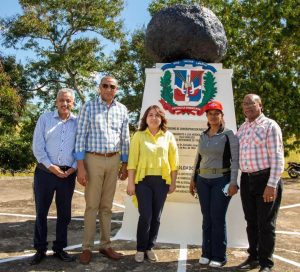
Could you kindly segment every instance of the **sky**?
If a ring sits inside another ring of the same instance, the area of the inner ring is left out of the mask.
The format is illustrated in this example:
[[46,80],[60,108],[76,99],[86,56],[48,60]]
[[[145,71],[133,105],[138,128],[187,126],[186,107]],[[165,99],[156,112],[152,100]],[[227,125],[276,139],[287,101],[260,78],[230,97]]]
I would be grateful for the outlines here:
[[[143,26],[143,25],[147,26],[151,18],[149,13],[147,9],[149,4],[152,0],[125,0],[125,7],[122,13],[121,17],[124,21],[125,29],[131,32]],[[0,3],[2,3],[0,11],[0,16],[1,18],[14,15],[18,13],[19,15],[22,11],[18,0],[0,0]],[[18,50],[18,51],[11,49],[4,49],[0,45],[0,50],[6,55],[12,55],[16,56],[17,61],[19,61],[23,63],[26,62],[26,58],[32,53],[25,51]],[[107,54],[112,50],[116,48],[116,45],[108,44],[103,51]]]

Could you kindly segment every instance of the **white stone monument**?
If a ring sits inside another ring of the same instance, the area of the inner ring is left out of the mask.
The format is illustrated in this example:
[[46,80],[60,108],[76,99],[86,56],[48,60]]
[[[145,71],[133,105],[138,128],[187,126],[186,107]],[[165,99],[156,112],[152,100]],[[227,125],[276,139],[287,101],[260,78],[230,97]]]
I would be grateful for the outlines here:
[[[236,122],[231,81],[232,69],[223,69],[221,64],[208,64],[201,61],[191,60],[184,60],[164,64],[157,63],[155,68],[146,69],[146,80],[141,112],[141,116],[149,106],[155,104],[164,108],[168,122],[168,128],[175,136],[179,148],[180,164],[178,175],[176,192],[168,196],[163,211],[157,242],[197,245],[202,245],[202,216],[199,201],[189,194],[189,184],[200,133],[208,127],[203,107],[211,100],[218,100],[223,104],[225,125],[236,132]],[[228,247],[247,247],[246,226],[239,193],[231,198],[227,214]],[[132,202],[129,196],[126,201],[126,206],[122,226],[114,239],[135,240],[138,216],[138,211]]]

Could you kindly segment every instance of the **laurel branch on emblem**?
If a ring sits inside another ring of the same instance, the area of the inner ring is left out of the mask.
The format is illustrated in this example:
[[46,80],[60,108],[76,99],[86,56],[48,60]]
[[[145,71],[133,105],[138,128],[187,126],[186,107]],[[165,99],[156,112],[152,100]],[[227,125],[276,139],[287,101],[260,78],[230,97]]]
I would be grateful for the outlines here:
[[[204,75],[203,79],[204,79],[203,100],[195,107],[200,108],[201,108],[205,105],[212,99],[214,98],[217,92],[216,83],[214,75],[209,71],[207,71]],[[162,87],[161,92],[161,98],[165,100],[169,105],[173,107],[177,106],[177,105],[173,100],[173,91],[171,85],[171,73],[168,69],[160,79],[160,86]]]
[[163,98],[166,102],[172,106],[176,106],[176,105],[173,100],[173,91],[171,87],[171,72],[167,70],[161,78],[160,82],[161,88],[162,86],[161,93],[161,98]]

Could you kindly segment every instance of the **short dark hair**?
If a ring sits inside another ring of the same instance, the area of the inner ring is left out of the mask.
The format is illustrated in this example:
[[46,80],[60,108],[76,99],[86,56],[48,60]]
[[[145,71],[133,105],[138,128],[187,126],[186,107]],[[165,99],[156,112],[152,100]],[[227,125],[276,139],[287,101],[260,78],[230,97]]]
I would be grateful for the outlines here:
[[156,105],[152,105],[148,107],[143,116],[140,123],[139,130],[139,131],[143,131],[147,129],[148,126],[146,120],[149,113],[152,109],[156,110],[156,112],[160,115],[161,119],[160,129],[164,132],[168,131],[167,130],[167,120],[166,120],[164,111],[158,106]]

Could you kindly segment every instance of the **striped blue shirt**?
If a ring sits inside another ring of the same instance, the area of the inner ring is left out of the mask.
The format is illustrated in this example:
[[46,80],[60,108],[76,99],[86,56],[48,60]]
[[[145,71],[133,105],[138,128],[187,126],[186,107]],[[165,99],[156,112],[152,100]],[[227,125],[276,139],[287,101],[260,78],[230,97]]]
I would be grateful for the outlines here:
[[35,128],[33,139],[33,145],[32,147],[33,153],[39,163],[41,163],[48,168],[52,165],[67,166],[73,167],[75,170],[77,167],[77,163],[74,156],[75,141],[76,133],[77,121],[77,117],[71,113],[69,119],[62,121],[59,116],[57,110],[53,112],[49,112],[42,114],[39,118]]
[[97,99],[88,102],[81,108],[78,119],[78,124],[75,148],[75,158],[78,160],[83,160],[85,156],[85,152],[107,153],[120,152],[121,154],[121,161],[126,162],[128,161],[129,146],[129,138],[130,140],[127,108],[122,104],[114,100],[109,107],[98,95]]

